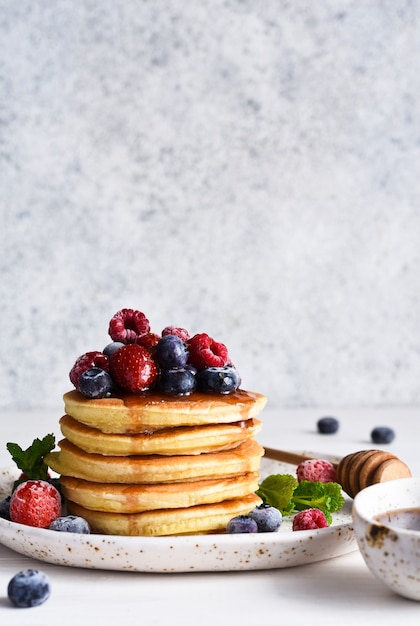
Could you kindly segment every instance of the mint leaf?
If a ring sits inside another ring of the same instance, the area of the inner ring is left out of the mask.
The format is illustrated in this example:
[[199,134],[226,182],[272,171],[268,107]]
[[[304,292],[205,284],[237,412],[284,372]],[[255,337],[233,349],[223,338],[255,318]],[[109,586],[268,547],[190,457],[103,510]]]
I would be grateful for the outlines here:
[[55,446],[55,438],[53,434],[48,434],[41,440],[36,438],[28,448],[24,450],[16,443],[10,442],[6,444],[7,449],[11,455],[13,460],[25,476],[26,479],[41,480],[46,480],[48,477],[48,466],[44,463],[44,458]]
[[286,515],[292,512],[294,508],[292,497],[298,483],[297,479],[293,475],[287,474],[272,474],[262,481],[256,493],[263,501],[264,503],[276,508]]
[[300,511],[309,508],[317,508],[324,512],[328,522],[330,524],[332,520],[331,513],[341,509],[345,502],[340,484],[334,482],[322,483],[323,482],[301,481],[293,493],[293,501],[295,510]]
[[284,516],[290,514],[294,511],[299,511],[310,508],[317,508],[323,512],[329,524],[332,522],[332,513],[341,509],[345,502],[340,484],[333,482],[324,483],[320,482],[304,481],[299,483],[294,476],[287,474],[273,474],[264,479],[255,493],[262,499],[264,503],[279,509]]

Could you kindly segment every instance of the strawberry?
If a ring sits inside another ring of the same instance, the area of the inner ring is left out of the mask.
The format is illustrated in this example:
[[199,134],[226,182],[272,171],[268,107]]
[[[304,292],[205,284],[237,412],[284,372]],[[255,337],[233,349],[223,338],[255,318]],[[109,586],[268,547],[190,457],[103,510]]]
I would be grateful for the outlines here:
[[227,347],[222,343],[217,342],[208,335],[204,333],[200,333],[193,336],[188,343],[190,363],[199,370],[209,367],[223,367],[228,364],[229,358]]
[[109,323],[109,334],[113,341],[117,341],[126,344],[135,343],[140,336],[150,332],[150,325],[148,320],[144,314],[141,311],[125,308],[116,313],[111,319]]
[[113,354],[110,359],[110,373],[114,381],[119,387],[125,391],[134,393],[144,391],[150,388],[153,383],[157,380],[158,374],[158,368],[149,351],[145,348],[137,344],[127,344],[122,347]]
[[50,483],[42,480],[29,480],[22,483],[16,488],[11,497],[10,504],[10,517],[13,522],[35,527],[48,528],[51,522],[61,515],[61,496],[57,489]]
[[87,352],[77,358],[69,374],[70,379],[73,385],[77,388],[80,375],[89,369],[96,367],[107,371],[109,367],[109,360],[107,355],[102,352],[96,351],[90,351],[92,352]]

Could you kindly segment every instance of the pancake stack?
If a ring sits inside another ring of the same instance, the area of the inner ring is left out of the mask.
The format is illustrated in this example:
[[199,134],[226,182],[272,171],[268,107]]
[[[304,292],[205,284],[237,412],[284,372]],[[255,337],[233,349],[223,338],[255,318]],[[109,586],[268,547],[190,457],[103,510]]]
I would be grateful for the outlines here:
[[154,391],[132,394],[119,393],[110,397],[91,399],[74,390],[64,394],[65,414],[59,422],[64,439],[58,443],[60,450],[51,452],[44,460],[59,475],[69,514],[85,517],[94,532],[105,534],[157,536],[224,532],[228,521],[234,516],[248,513],[262,501],[254,494],[258,487],[260,460],[264,451],[255,438],[262,426],[257,418],[267,400],[260,394],[238,389],[226,395],[195,392],[187,396],[170,396]]

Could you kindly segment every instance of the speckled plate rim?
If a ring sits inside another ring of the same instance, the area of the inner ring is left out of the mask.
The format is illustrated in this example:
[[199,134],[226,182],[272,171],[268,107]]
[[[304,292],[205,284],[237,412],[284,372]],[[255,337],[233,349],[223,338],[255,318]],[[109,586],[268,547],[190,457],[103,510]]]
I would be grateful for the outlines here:
[[[343,555],[358,549],[353,529],[351,500],[346,500],[345,507],[333,515],[333,522],[330,527],[313,531],[292,532],[291,527],[291,517],[285,517],[279,531],[274,533],[227,535],[220,534],[165,537],[134,537],[103,535],[79,535],[29,527],[0,519],[0,543],[16,552],[40,561],[69,567],[150,573],[260,570],[293,567],[312,563]],[[293,466],[263,458],[261,466],[261,476],[275,473],[295,473]],[[0,492],[12,475],[10,467],[0,471]],[[325,459],[325,455],[315,455]]]

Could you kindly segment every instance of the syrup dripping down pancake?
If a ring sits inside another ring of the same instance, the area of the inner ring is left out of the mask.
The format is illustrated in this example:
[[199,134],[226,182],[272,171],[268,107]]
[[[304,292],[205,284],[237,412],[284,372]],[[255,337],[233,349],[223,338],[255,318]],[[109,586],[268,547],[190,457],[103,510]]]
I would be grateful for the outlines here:
[[260,460],[264,451],[261,445],[254,439],[247,440],[231,450],[193,455],[182,455],[172,456],[156,455],[119,457],[87,453],[65,439],[59,442],[60,451],[54,451],[45,456],[45,463],[58,474],[80,478],[94,482],[123,483],[145,483],[180,482],[193,480],[233,476],[246,472],[259,471]]
[[190,396],[174,397],[155,393],[129,394],[118,397],[95,399],[89,399],[74,390],[64,394],[65,413],[82,423],[108,433],[139,433],[162,428],[181,426],[194,426],[208,424],[230,423],[249,419],[257,416],[265,406],[267,398],[259,393],[239,390],[227,395],[215,395],[196,392]]
[[85,452],[119,456],[157,454],[166,455],[189,454],[195,454],[225,450],[235,447],[240,443],[255,436],[261,429],[262,423],[255,418],[229,424],[215,424],[199,426],[167,428],[148,433],[130,434],[106,433],[78,422],[70,416],[66,415],[59,420],[62,433],[67,439]]
[[165,509],[134,514],[123,514],[89,510],[70,501],[68,503],[68,510],[69,514],[81,516],[87,520],[93,532],[109,535],[144,536],[161,536],[225,532],[227,524],[231,518],[237,515],[245,515],[262,502],[256,494],[250,494],[243,497],[216,503],[173,509]]
[[209,504],[246,496],[258,489],[259,474],[255,472],[251,472],[229,478],[206,479],[181,483],[136,484],[95,483],[71,477],[62,476],[60,480],[62,491],[66,498],[86,508],[105,512],[128,513],[136,513],[165,508],[184,508],[204,504]]

